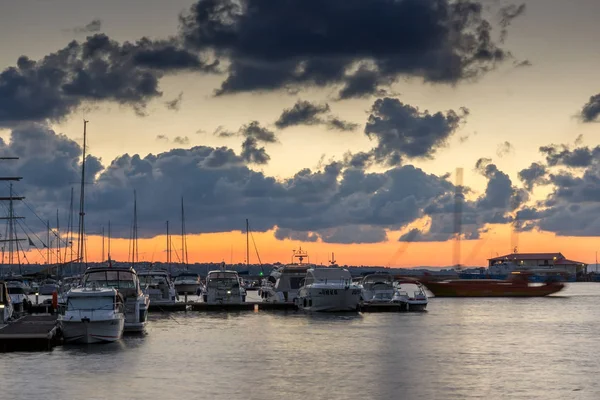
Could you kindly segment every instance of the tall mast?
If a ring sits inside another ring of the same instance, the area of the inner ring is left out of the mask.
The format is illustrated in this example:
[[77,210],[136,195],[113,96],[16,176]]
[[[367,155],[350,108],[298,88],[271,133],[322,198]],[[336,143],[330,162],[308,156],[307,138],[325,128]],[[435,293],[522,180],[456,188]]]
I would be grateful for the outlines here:
[[[61,236],[60,235],[59,216],[59,211],[57,208],[56,215],[56,225],[57,247],[57,254],[56,256],[57,260],[57,264],[61,264],[60,255],[60,251],[61,249],[60,244],[60,240]],[[58,269],[57,272],[58,274]]]
[[132,240],[132,264],[135,265],[139,260],[138,245],[137,241],[138,237],[137,210],[137,199],[136,190],[134,190],[134,216]]
[[249,221],[250,220],[246,219],[246,260],[247,266],[249,269]]
[[47,220],[47,244],[46,242],[47,255],[46,264],[49,265],[50,265],[50,227],[50,222],[51,221]]
[[103,226],[101,231],[102,233],[102,253],[101,262],[104,262],[105,258],[105,233],[104,228]]
[[71,191],[69,213],[67,230],[67,244],[65,247],[64,260],[67,260],[67,252],[70,247],[70,267],[71,265],[70,271],[72,275],[73,273],[72,262],[74,257],[73,256],[73,228],[74,220],[73,216],[74,210],[74,189],[75,188],[71,187]]
[[186,269],[187,269],[188,258],[187,251],[186,233],[185,228],[185,222],[184,205],[183,196],[181,199],[181,224],[182,232],[181,230],[182,254],[182,264],[184,264]]
[[[8,220],[8,237],[0,240],[3,244],[2,249],[2,263],[4,263],[4,243],[8,242],[9,246],[9,260],[8,258],[9,272],[14,262],[13,248],[14,250],[13,241],[17,244],[16,248],[18,253],[18,241],[21,241],[16,236],[16,230],[15,219],[19,219],[23,218],[14,216],[14,209],[13,200],[23,200],[25,197],[13,197],[13,186],[11,182],[9,186],[10,188],[9,197],[0,196],[0,201],[8,201],[9,205],[8,216],[5,218],[1,218]],[[0,181],[18,181],[22,179],[21,177],[0,177]],[[18,157],[0,157],[0,160],[18,160]],[[0,276],[2,271],[0,269]]]
[[109,219],[108,224],[108,259],[110,262],[111,256],[111,223]]
[[79,216],[78,239],[78,243],[77,258],[79,262],[87,266],[86,254],[85,249],[85,225],[84,223],[85,209],[84,205],[85,201],[85,170],[87,135],[86,130],[88,121],[84,120],[84,124],[82,156],[81,182],[80,185],[80,199]]
[[166,261],[170,271],[171,266],[170,265],[171,261],[170,252],[171,252],[170,245],[169,225],[169,222],[167,219],[166,224]]

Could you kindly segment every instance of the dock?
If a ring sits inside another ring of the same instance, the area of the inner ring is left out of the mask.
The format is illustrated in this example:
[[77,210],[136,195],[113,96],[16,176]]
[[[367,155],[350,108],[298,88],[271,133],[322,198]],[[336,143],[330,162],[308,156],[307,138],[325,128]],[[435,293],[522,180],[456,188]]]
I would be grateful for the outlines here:
[[[235,311],[295,311],[299,308],[293,303],[247,302],[236,304],[209,304],[202,302],[179,302],[171,305],[150,305],[149,311],[154,312],[166,312],[187,311],[212,312]],[[385,303],[379,304],[360,304],[358,311],[365,313],[400,312],[406,312],[410,311],[406,304]]]
[[21,351],[43,351],[50,350],[59,342],[58,333],[57,319],[56,315],[29,315],[21,318],[0,328],[0,352]]

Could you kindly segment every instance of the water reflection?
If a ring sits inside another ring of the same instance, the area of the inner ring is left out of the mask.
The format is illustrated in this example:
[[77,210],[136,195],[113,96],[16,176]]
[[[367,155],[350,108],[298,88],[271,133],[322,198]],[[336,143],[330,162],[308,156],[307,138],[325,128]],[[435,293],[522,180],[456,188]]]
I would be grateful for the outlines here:
[[286,398],[369,399],[472,399],[476,398],[547,399],[596,399],[600,397],[599,381],[596,377],[600,350],[596,344],[600,325],[600,284],[570,284],[562,297],[531,299],[431,299],[427,313],[335,314],[307,314],[295,311],[218,313],[199,312],[151,313],[146,335],[125,337],[121,342],[107,345],[64,346],[47,353],[13,353],[0,356],[1,398],[31,399],[48,398],[95,400],[116,397],[129,399],[172,398],[244,398],[267,400]]

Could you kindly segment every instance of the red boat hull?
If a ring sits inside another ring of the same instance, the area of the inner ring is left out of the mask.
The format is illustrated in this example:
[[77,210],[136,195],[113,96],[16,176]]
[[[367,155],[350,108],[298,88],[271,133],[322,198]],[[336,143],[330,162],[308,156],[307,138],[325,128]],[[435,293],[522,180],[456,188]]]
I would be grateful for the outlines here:
[[525,282],[516,281],[488,280],[453,280],[436,282],[432,281],[422,283],[437,297],[540,297],[549,295],[557,292],[563,289],[564,284],[557,282],[546,283],[540,286],[531,286]]

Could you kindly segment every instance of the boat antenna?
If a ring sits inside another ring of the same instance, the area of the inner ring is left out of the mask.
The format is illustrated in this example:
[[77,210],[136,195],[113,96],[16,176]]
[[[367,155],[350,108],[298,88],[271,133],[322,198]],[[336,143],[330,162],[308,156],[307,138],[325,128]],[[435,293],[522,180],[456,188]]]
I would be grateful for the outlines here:
[[105,230],[103,225],[101,230],[102,240],[102,255],[101,262],[104,262],[105,258]]
[[84,221],[85,213],[85,171],[87,135],[86,127],[87,128],[88,121],[84,119],[83,145],[82,152],[82,166],[81,171],[80,194],[79,220],[78,235],[78,242],[77,259],[87,267],[87,260],[85,252],[85,219]]

